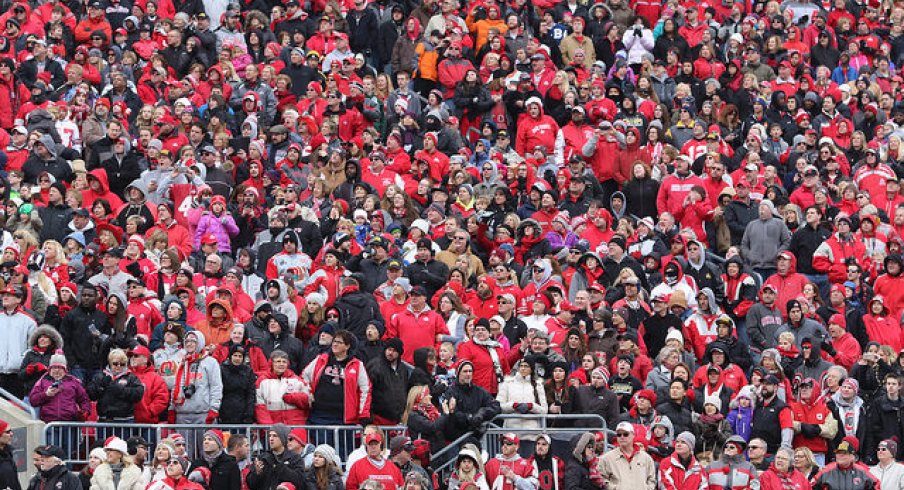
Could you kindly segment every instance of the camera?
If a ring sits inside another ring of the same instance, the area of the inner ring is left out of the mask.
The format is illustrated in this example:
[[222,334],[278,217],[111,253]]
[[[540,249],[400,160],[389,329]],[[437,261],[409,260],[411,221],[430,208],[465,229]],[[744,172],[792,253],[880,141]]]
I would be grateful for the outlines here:
[[197,389],[196,385],[192,383],[184,387],[183,392],[184,395],[186,399],[189,399],[196,393]]

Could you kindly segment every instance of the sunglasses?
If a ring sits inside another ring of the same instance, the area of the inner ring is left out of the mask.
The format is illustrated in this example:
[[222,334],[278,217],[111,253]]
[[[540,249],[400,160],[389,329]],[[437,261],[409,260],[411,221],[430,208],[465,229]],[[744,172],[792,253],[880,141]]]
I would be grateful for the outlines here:
[[624,431],[620,431],[616,433],[617,437],[627,437],[631,435],[631,433],[629,432]]
[[113,366],[126,366],[126,363],[124,362],[111,362],[110,365]]

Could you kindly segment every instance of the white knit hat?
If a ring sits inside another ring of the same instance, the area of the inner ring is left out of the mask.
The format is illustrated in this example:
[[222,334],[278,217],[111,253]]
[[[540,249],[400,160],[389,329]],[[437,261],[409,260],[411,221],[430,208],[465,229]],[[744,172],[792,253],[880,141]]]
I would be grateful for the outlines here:
[[57,349],[51,357],[49,366],[50,368],[57,367],[61,367],[68,370],[67,360],[62,349]]
[[118,451],[124,455],[128,455],[128,447],[125,441],[118,437],[110,437],[106,442],[103,449],[106,450],[114,450]]

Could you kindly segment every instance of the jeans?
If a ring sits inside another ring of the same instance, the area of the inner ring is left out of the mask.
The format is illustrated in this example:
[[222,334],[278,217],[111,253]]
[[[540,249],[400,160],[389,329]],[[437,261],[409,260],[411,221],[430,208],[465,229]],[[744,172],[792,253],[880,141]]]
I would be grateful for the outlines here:
[[828,280],[827,275],[823,274],[804,274],[807,279],[811,282],[818,286],[820,295],[824,302],[828,302],[831,285]]
[[316,413],[312,413],[309,417],[307,423],[310,426],[346,426],[349,428],[340,430],[338,436],[338,441],[336,432],[332,429],[316,430],[318,429],[308,429],[308,435],[309,439],[312,444],[327,444],[335,448],[338,454],[343,461],[347,459],[347,457],[356,447],[354,439],[354,431],[350,430],[353,426],[346,425],[342,417],[330,414]]

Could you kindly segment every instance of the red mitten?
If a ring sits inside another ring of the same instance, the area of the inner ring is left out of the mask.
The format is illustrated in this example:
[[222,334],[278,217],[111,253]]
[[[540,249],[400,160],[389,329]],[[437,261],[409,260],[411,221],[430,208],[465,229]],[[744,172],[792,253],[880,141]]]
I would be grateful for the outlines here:
[[532,410],[533,406],[533,403],[527,403],[527,407],[528,411]]
[[37,367],[33,364],[29,364],[25,369],[26,375],[31,376],[35,373],[35,367]]
[[205,421],[206,424],[210,424],[214,422],[218,416],[218,411],[210,410]]
[[34,363],[35,372],[38,373],[43,373],[47,371],[47,366],[42,363],[36,363],[35,365]]

